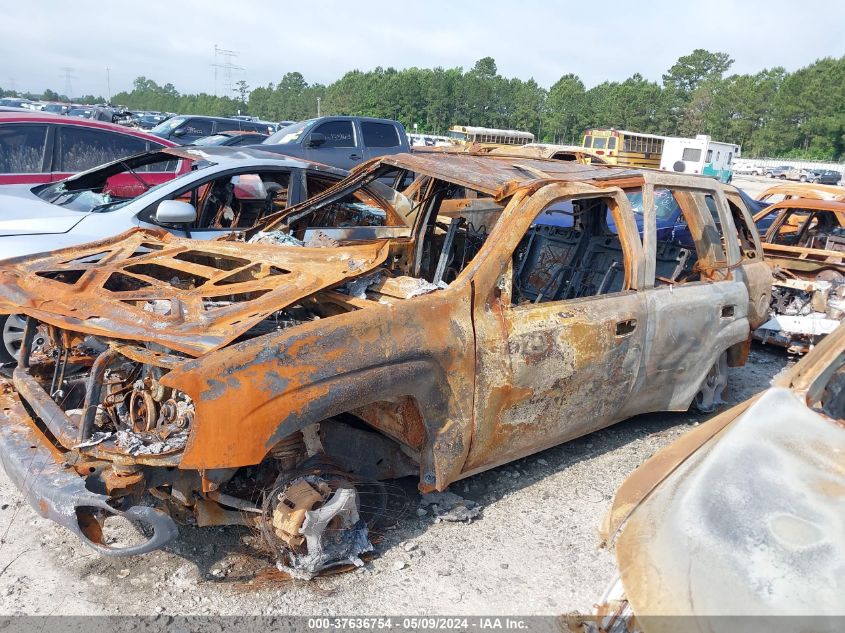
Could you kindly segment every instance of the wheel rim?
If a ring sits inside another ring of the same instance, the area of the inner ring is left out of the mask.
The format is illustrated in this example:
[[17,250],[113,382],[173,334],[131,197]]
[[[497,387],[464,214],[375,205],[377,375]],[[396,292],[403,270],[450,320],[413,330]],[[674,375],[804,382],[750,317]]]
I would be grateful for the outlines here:
[[23,341],[25,322],[21,316],[12,314],[8,316],[3,327],[3,345],[6,352],[14,358],[17,358]]
[[713,412],[720,404],[723,404],[722,395],[727,385],[727,356],[723,352],[708,372],[700,389],[695,398],[695,404],[697,409],[702,412],[707,413]]

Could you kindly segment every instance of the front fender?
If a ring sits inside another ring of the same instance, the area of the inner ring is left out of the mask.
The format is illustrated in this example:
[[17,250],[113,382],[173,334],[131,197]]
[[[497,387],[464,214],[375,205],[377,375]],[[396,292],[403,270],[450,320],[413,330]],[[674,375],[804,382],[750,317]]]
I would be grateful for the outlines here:
[[442,292],[391,305],[380,305],[312,322],[228,347],[188,363],[166,375],[161,383],[186,392],[194,399],[197,415],[179,468],[204,469],[239,467],[260,463],[275,443],[307,425],[376,402],[410,395],[419,404],[427,436],[421,459],[421,476],[426,486],[442,488],[457,477],[466,458],[472,429],[472,394],[474,363],[471,322],[453,317],[454,310],[468,310],[459,292]]

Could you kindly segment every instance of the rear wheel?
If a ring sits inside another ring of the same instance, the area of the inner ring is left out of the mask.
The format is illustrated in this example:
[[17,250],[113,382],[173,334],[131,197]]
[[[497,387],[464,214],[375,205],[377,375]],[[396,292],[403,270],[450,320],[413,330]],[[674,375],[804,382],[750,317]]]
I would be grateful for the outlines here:
[[723,396],[727,387],[728,374],[727,355],[727,351],[721,353],[714,364],[708,372],[700,388],[693,401],[692,408],[698,412],[703,413],[712,413],[719,405],[724,404]]

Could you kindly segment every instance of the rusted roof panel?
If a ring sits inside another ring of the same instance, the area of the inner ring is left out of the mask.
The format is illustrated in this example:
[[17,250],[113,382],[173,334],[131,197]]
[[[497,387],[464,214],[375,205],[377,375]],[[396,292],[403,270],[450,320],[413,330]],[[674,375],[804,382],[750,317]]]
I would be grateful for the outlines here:
[[638,175],[642,170],[596,165],[587,165],[571,162],[507,156],[479,155],[444,152],[415,151],[411,154],[399,154],[382,158],[381,163],[408,169],[415,172],[465,186],[495,196],[530,182],[545,178],[558,181],[578,181],[601,180]]

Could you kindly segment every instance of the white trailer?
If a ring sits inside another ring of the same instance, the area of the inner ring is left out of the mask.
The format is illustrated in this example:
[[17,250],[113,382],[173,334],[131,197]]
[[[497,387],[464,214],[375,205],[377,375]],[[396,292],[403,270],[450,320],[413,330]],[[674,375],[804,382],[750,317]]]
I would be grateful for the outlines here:
[[664,143],[660,166],[660,170],[680,172],[688,174],[700,174],[710,176],[726,183],[732,181],[734,161],[740,156],[741,147],[732,143],[713,142],[708,135],[697,135],[694,139],[688,138],[666,137]]

